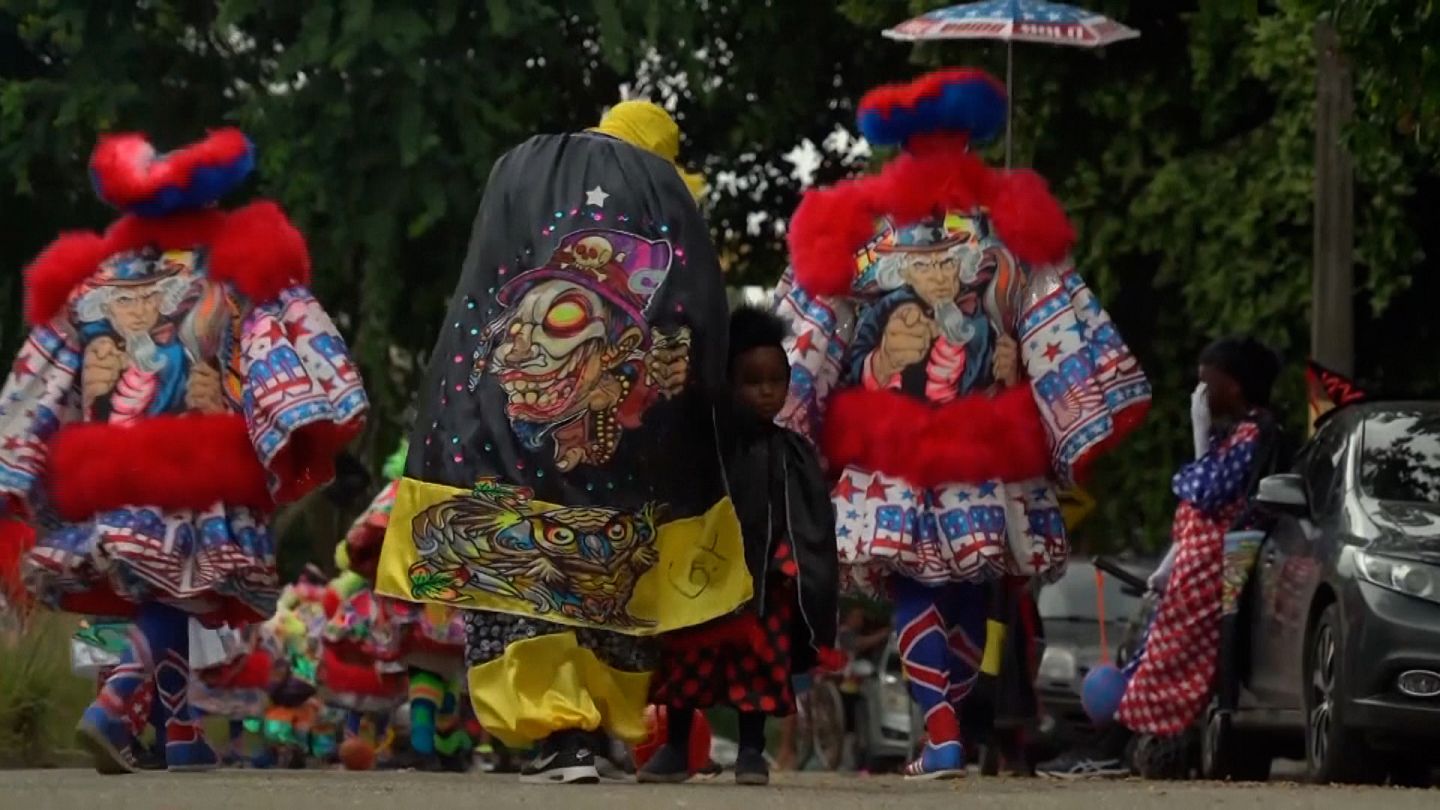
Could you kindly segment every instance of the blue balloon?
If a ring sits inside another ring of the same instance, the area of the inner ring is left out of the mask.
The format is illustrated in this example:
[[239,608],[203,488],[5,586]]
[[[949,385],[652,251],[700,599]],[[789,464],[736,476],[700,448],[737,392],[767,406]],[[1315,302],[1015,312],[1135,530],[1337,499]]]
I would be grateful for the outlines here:
[[1086,675],[1082,683],[1081,694],[1082,707],[1091,721],[1097,725],[1106,725],[1113,722],[1128,684],[1127,679],[1120,669],[1111,664],[1104,664],[1093,669]]

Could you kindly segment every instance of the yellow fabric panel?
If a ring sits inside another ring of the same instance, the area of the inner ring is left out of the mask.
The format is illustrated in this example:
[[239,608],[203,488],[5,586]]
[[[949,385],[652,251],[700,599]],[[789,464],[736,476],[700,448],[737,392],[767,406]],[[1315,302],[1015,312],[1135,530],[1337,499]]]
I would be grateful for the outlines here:
[[1007,632],[1007,628],[1004,623],[992,620],[986,620],[986,640],[981,667],[981,673],[994,676],[999,674],[1001,666],[1002,655]]
[[508,646],[501,657],[470,669],[468,679],[472,703],[481,726],[511,748],[525,748],[554,732],[575,729],[590,731],[602,729],[626,743],[641,743],[649,734],[643,717],[648,700],[651,672],[627,672],[608,666],[591,651],[580,646],[573,631],[521,640]]
[[[590,627],[639,636],[653,635],[697,625],[724,615],[745,604],[752,597],[752,584],[745,561],[738,516],[727,497],[701,515],[658,524],[654,544],[658,560],[638,576],[623,607],[631,623],[599,622],[538,607],[535,601],[504,592],[503,587],[480,588],[474,571],[491,572],[484,561],[468,560],[463,571],[470,579],[416,593],[417,576],[427,576],[429,562],[422,560],[413,536],[414,518],[432,507],[470,494],[467,490],[405,478],[400,483],[381,555],[376,592],[408,600],[527,616],[576,627]],[[525,513],[536,516],[563,507],[536,501],[525,504]],[[585,584],[569,579],[563,584],[586,598]],[[547,587],[530,581],[529,587]],[[467,543],[478,538],[466,534]]]

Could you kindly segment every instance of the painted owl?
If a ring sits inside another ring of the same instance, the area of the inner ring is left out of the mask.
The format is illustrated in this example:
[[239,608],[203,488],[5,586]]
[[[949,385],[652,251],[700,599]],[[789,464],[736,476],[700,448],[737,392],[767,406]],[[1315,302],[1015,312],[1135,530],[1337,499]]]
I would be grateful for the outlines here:
[[464,602],[462,590],[469,588],[526,600],[541,614],[557,614],[586,623],[628,626],[649,624],[630,615],[627,606],[637,581],[657,561],[655,513],[650,507],[634,514],[601,507],[566,507],[535,513],[530,510],[531,492],[492,481],[481,481],[472,493],[442,502],[418,514],[413,523],[413,536],[422,560],[411,571],[412,586],[418,597]]

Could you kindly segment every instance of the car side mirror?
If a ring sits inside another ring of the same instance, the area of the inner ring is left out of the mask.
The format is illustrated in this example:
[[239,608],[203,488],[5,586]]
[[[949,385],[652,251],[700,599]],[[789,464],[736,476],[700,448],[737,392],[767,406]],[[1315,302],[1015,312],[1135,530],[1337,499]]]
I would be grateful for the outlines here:
[[1296,474],[1287,473],[1268,476],[1260,480],[1255,500],[1259,505],[1273,512],[1301,517],[1309,515],[1308,499],[1302,477]]

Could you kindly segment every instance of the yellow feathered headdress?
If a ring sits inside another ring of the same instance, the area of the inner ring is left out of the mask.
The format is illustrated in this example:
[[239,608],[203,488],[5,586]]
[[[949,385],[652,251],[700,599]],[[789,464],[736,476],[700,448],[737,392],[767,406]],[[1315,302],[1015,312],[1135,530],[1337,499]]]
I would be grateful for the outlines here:
[[702,175],[685,171],[676,163],[679,153],[681,132],[678,125],[665,109],[649,101],[630,100],[617,104],[606,113],[599,125],[591,130],[616,138],[661,157],[673,165],[698,203],[706,191],[706,184]]

